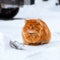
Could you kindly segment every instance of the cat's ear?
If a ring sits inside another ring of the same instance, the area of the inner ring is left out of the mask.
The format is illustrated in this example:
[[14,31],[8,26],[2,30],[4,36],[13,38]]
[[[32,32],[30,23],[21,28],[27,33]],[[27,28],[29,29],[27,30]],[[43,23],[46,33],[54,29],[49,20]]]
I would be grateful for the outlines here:
[[29,22],[27,21],[29,20],[25,20],[25,23]]
[[42,25],[43,23],[41,22],[44,22],[40,19],[38,19],[36,20],[38,24]]
[[43,22],[44,24],[43,20],[39,19],[35,20],[39,23],[42,23]]
[[39,22],[42,20],[40,19],[35,20],[38,22]]

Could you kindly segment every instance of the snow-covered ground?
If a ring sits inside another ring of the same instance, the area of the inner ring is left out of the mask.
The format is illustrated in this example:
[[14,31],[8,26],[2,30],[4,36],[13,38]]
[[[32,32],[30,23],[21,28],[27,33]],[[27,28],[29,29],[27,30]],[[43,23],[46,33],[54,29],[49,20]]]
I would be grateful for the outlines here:
[[27,19],[32,18],[41,19],[46,22],[46,23],[50,29],[52,38],[51,39],[50,43],[48,44],[37,46],[24,46],[23,49],[25,50],[18,50],[14,49],[9,46],[9,42],[10,40],[15,41],[15,40],[21,43],[22,41],[23,43],[22,35],[21,37],[22,28],[24,24],[25,20],[24,19],[18,20],[10,20],[8,21],[0,20],[0,60],[18,60],[16,59],[21,60],[19,59],[24,60],[60,60],[60,26],[59,28],[60,24],[60,6],[56,6],[55,3],[58,1],[56,0],[50,0],[46,2],[42,2],[42,0],[36,0],[35,5],[29,6],[30,5],[26,6],[26,5],[22,7],[21,7],[19,12],[15,17],[19,18],[23,18]]

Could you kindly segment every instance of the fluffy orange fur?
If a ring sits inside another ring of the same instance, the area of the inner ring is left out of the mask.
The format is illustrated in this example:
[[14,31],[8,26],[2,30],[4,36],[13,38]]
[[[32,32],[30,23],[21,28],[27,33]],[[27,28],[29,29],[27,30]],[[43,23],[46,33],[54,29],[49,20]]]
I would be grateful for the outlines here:
[[40,19],[28,19],[30,20],[26,20],[25,24],[22,30],[22,32],[23,40],[24,44],[30,45],[34,45],[45,44],[49,43],[49,42],[51,38],[51,33],[48,27],[45,22],[44,22]]

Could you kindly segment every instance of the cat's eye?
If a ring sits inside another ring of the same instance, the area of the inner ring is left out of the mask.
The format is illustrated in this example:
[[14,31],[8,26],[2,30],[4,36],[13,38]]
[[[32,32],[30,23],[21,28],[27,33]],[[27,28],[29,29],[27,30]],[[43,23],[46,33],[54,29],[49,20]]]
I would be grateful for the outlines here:
[[30,29],[29,25],[28,28],[29,29]]
[[40,25],[40,23],[37,23],[37,25]]

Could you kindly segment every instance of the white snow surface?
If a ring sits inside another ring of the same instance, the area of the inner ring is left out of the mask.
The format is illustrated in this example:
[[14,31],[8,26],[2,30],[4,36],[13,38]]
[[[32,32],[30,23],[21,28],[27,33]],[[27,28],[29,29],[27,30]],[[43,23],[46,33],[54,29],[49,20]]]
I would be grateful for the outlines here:
[[15,41],[19,41],[17,42],[23,43],[22,34],[22,27],[24,26],[25,20],[24,19],[18,20],[10,20],[8,21],[0,20],[0,60],[60,60],[60,6],[56,6],[55,3],[58,1],[56,0],[50,0],[46,2],[44,2],[41,0],[36,0],[35,5],[30,6],[29,4],[28,6],[26,5],[20,8],[19,12],[18,13],[15,17],[16,18],[23,18],[28,19],[32,18],[37,19],[42,19],[48,26],[51,32],[51,40],[49,44],[42,45],[36,46],[28,46],[26,45],[22,48],[25,50],[19,50],[11,48],[9,45],[10,40]]

